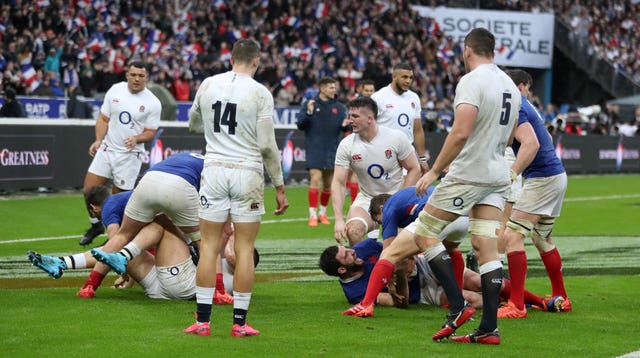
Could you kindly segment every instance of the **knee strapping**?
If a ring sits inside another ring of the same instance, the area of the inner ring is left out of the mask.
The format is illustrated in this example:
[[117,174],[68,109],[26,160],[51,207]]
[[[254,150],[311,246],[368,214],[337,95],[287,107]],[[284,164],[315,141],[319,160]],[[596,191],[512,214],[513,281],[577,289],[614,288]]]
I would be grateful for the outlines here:
[[416,229],[416,234],[426,237],[434,238],[438,238],[444,227],[450,223],[444,220],[439,219],[431,215],[424,211],[421,211],[418,218]]
[[192,242],[196,242],[200,240],[201,239],[201,235],[199,230],[197,231],[186,234],[191,240]]
[[533,225],[530,221],[523,219],[512,217],[511,216],[507,222],[506,227],[512,230],[521,234],[526,237],[530,234],[533,227]]
[[500,221],[493,220],[479,219],[469,219],[469,232],[473,235],[493,239],[498,239],[497,231],[500,229],[501,225]]
[[548,242],[547,239],[551,234],[553,228],[554,222],[554,218],[545,220],[541,220],[536,224],[534,226],[531,232],[531,237],[534,244],[541,252],[547,252],[555,248],[555,245]]

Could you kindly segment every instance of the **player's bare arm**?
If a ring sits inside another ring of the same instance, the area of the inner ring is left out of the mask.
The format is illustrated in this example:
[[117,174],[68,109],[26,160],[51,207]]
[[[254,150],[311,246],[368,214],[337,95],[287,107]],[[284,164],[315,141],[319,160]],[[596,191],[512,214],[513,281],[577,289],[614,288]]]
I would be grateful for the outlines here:
[[340,244],[345,237],[346,239],[346,227],[343,215],[343,210],[346,187],[346,183],[349,173],[349,169],[341,167],[335,166],[333,178],[331,185],[331,195],[332,205],[335,217],[334,230],[334,239]]
[[89,149],[89,153],[92,158],[97,151],[106,135],[108,128],[109,121],[109,117],[101,113],[100,114],[96,122],[95,131],[95,141],[91,145]]
[[408,172],[404,178],[404,182],[403,187],[404,188],[415,185],[421,174],[421,168],[419,164],[417,156],[412,152],[408,157],[400,161],[401,166]]
[[422,126],[422,122],[420,118],[415,118],[413,128],[414,147],[418,155],[420,168],[422,174],[426,173],[429,169],[426,156],[425,143],[425,139],[424,130]]

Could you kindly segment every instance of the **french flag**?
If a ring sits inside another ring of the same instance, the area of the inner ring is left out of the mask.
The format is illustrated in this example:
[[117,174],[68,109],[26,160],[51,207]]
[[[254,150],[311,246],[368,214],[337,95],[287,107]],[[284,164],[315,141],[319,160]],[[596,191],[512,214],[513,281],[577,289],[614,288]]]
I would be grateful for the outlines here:
[[135,51],[136,50],[141,39],[140,35],[136,33],[132,33],[128,35],[127,39],[127,43],[126,45],[133,51]]
[[87,21],[81,14],[73,19],[73,24],[76,29],[80,29],[81,28],[86,27]]
[[247,36],[246,31],[237,29],[228,32],[228,36],[232,42],[234,42],[240,39],[248,37]]
[[262,38],[263,42],[270,42],[274,40],[277,36],[277,34],[275,33],[269,33],[271,34],[266,34],[262,35]]
[[23,77],[24,82],[26,85],[30,85],[35,79],[37,74],[36,71],[31,64],[27,64],[29,65],[26,65],[21,68],[21,72]]
[[332,53],[336,51],[336,48],[333,46],[329,44],[324,44],[322,45],[321,46],[321,50],[322,50],[324,54],[328,54]]
[[148,40],[151,41],[158,42],[156,41],[161,41],[163,37],[163,32],[157,29],[151,29],[149,32],[148,36]]
[[77,58],[82,61],[89,59],[89,57],[86,51],[83,49],[78,53]]
[[291,86],[294,82],[291,76],[287,75],[286,77],[281,80],[281,84],[285,89]]
[[388,1],[384,0],[376,0],[375,2],[378,13],[382,14],[386,12],[390,9],[390,5]]
[[297,17],[293,16],[287,16],[289,17],[285,17],[284,22],[285,25],[292,27],[298,27],[299,25],[299,20]]
[[95,52],[99,51],[106,46],[106,44],[105,40],[97,37],[93,37],[87,45],[88,48]]
[[213,5],[216,9],[220,10],[224,10],[227,8],[226,1],[222,0],[215,0],[213,1]]
[[329,12],[329,8],[326,2],[318,2],[320,3],[316,4],[315,11],[315,17],[318,19],[326,18],[327,17]]
[[36,7],[38,8],[42,8],[49,7],[50,5],[50,1],[46,0],[39,0],[37,1],[36,2]]
[[263,9],[267,9],[269,5],[269,0],[261,0],[260,8],[261,7]]
[[299,56],[300,58],[306,61],[310,61],[312,57],[312,51],[310,47],[306,47],[300,51]]

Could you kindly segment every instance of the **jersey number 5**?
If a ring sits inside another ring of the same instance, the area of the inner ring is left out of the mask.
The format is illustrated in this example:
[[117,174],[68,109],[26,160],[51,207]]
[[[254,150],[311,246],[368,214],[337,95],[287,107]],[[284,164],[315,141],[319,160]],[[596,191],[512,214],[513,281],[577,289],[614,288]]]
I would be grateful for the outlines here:
[[228,126],[228,135],[235,135],[235,129],[237,125],[236,118],[236,109],[237,105],[234,103],[227,103],[224,107],[224,111],[222,111],[222,102],[218,101],[211,106],[214,112],[214,132],[218,133],[221,131],[220,124]]
[[503,93],[502,107],[500,119],[500,125],[508,125],[510,116],[511,106],[511,94],[507,92]]

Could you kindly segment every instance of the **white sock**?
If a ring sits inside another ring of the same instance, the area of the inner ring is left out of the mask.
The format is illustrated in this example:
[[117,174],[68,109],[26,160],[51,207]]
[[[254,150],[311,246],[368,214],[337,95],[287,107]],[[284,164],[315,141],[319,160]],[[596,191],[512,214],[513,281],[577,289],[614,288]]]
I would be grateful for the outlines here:
[[96,224],[100,222],[100,219],[98,218],[90,217],[89,220],[91,224]]
[[122,254],[130,261],[141,254],[141,251],[137,244],[133,242],[129,242],[120,252]]
[[325,215],[326,215],[327,206],[323,206],[321,205],[319,210],[319,214],[320,216]]
[[79,254],[77,254],[63,257],[63,259],[68,269],[82,269],[86,268],[86,258],[83,252]]
[[368,238],[373,238],[371,239],[377,240],[379,236],[379,229],[374,229],[376,230],[373,230],[367,234]]
[[316,208],[309,208],[309,213],[310,217],[317,217],[316,210]]
[[213,301],[213,299],[215,288],[213,287],[204,287],[196,286],[196,299],[197,303],[202,304],[207,304],[211,305]]
[[242,309],[248,311],[252,293],[251,292],[245,293],[238,292],[234,290],[233,292],[234,300],[234,309]]

